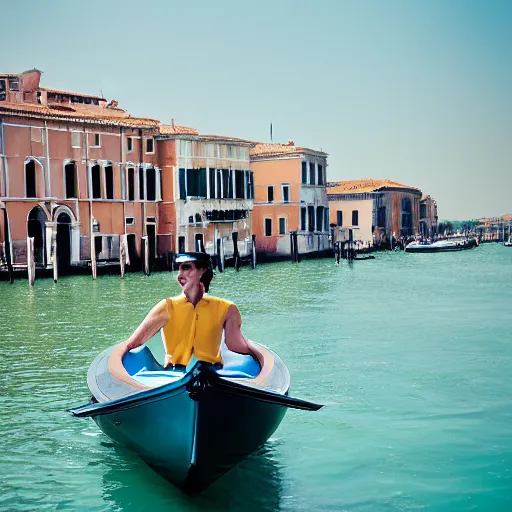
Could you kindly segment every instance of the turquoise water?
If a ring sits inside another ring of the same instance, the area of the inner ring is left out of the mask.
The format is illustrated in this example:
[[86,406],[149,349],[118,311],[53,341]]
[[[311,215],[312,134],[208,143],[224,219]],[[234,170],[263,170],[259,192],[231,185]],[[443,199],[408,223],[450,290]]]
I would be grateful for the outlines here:
[[158,299],[178,292],[174,274],[128,275],[124,281],[115,276],[61,278],[56,286],[51,280],[39,280],[31,290],[26,281],[0,282],[0,511],[65,510],[92,511],[278,511],[393,511],[397,510],[468,511],[512,511],[512,250],[493,244],[458,253],[436,254],[378,253],[375,260],[336,265],[330,260],[303,261],[298,265],[286,262],[217,275],[211,292],[235,301],[243,314],[245,334],[274,348],[288,365],[292,376],[292,395],[327,404],[320,412],[289,411],[278,430],[260,453],[255,454],[198,497],[185,496],[155,474],[131,453],[113,445],[91,420],[74,419],[65,410],[89,401],[85,372],[94,356],[102,349],[128,336]]

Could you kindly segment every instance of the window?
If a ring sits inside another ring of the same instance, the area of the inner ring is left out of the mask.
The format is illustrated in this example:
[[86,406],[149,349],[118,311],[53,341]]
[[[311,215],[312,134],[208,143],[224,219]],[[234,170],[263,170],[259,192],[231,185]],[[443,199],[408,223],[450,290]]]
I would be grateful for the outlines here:
[[99,165],[95,165],[91,168],[91,172],[92,198],[95,199],[101,199],[101,171]]
[[96,134],[98,133],[94,134],[94,142],[92,146],[90,147],[101,147],[101,138],[100,134]]
[[309,173],[310,183],[311,185],[315,185],[315,164],[314,162],[310,162],[309,165]]
[[153,154],[155,153],[154,140],[153,138],[147,138],[146,141],[146,154]]
[[339,210],[337,212],[337,223],[336,221],[337,226],[341,227],[343,224],[343,212]]
[[267,197],[268,202],[273,202],[274,200],[274,187],[272,186],[268,186],[268,190],[267,194],[268,198]]
[[80,132],[75,131],[71,132],[71,147],[74,148],[81,148],[81,132]]
[[126,217],[125,219],[126,225],[134,225],[135,223],[135,218],[133,217]]
[[214,168],[208,168],[207,176],[208,184],[208,192],[209,190],[208,198],[216,198],[215,193],[216,179],[215,181],[216,175],[216,169]]
[[423,219],[427,217],[427,212],[426,214],[427,209],[426,208],[426,204],[420,204],[420,218]]
[[179,183],[179,198],[182,199],[186,199],[186,169],[180,167],[178,175]]
[[301,207],[301,230],[305,231],[306,230],[307,222],[306,223],[307,216],[307,212],[306,207]]
[[76,165],[73,161],[65,166],[65,188],[66,198],[78,198],[77,191],[77,186]]
[[156,178],[156,170],[153,168],[149,168],[145,170],[146,174],[146,181],[147,201],[155,201],[157,198],[157,192],[156,188],[157,183]]
[[289,185],[287,184],[283,184],[282,188],[283,196],[283,201],[286,203],[288,203],[290,199],[289,196]]
[[194,239],[195,237],[195,251],[200,252],[204,252],[204,235],[201,233],[196,233]]
[[135,199],[135,178],[134,176],[135,172],[134,168],[128,168],[128,200],[130,201],[134,201]]
[[359,225],[358,220],[358,210],[353,210],[352,213],[352,226],[357,226]]
[[246,191],[247,195],[246,194],[247,199],[254,199],[254,189],[253,176],[253,172],[251,171],[246,171],[245,170],[247,179],[246,183],[247,189]]
[[25,163],[25,194],[27,198],[33,198],[37,197],[36,176],[36,169],[34,160],[32,159]]
[[31,129],[30,127],[31,138],[31,142],[40,143],[42,142],[42,130],[43,129],[39,128],[32,127]]
[[186,196],[197,197],[202,197],[206,198],[207,187],[206,186],[206,168],[199,169],[186,169]]
[[315,207],[311,205],[307,207],[308,213],[308,231],[314,231],[315,223]]
[[234,171],[235,179],[235,197],[238,199],[244,199],[244,171],[240,170],[236,170]]
[[412,227],[412,208],[411,201],[409,198],[405,197],[403,198],[402,199],[402,227]]
[[9,81],[9,87],[11,91],[19,91],[19,82],[18,78],[10,78]]
[[141,167],[139,167],[139,172],[138,174],[139,178],[138,183],[139,181],[139,200],[144,200],[145,198],[144,176],[144,169]]
[[323,166],[319,164],[318,167],[318,179],[317,181],[318,185],[323,185],[324,183],[323,170]]
[[127,152],[132,152],[133,150],[133,138],[131,137],[127,137]]
[[178,252],[181,253],[187,252],[186,251],[185,243],[186,241],[184,236],[179,236],[178,239]]
[[302,162],[302,182],[303,184],[307,184],[307,162]]
[[272,236],[272,219],[270,218],[265,218],[265,236]]
[[317,207],[316,224],[316,229],[317,231],[321,231],[323,230],[324,220],[324,208],[323,206],[319,206]]
[[279,235],[285,235],[286,233],[286,218],[282,217],[280,217],[279,220]]
[[104,170],[105,174],[106,197],[106,199],[114,199],[114,174],[112,165],[107,165]]
[[215,156],[215,145],[211,143],[207,143],[205,146],[205,156],[208,158],[214,158]]
[[386,226],[386,208],[387,207],[383,206],[378,208],[377,215],[377,226],[383,228],[387,227]]
[[192,156],[192,143],[191,141],[181,140],[180,143],[180,156]]

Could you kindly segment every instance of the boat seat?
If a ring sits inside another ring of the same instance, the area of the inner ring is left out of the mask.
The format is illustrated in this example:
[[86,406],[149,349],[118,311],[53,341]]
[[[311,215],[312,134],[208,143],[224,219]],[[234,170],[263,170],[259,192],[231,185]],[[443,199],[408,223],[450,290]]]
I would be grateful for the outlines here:
[[[182,378],[186,371],[166,369],[156,361],[150,349],[144,345],[125,354],[123,358],[123,366],[131,377],[138,382],[151,387],[155,387],[174,382]],[[261,369],[259,364],[256,359],[249,355],[240,354],[230,351],[224,343],[221,344],[221,354],[224,364],[222,367],[215,370],[219,376],[229,378],[254,378],[260,373]],[[187,367],[188,370],[195,361],[195,357]]]
[[260,373],[261,369],[259,362],[257,362],[255,358],[249,355],[240,354],[230,351],[223,342],[221,345],[221,356],[224,363],[223,367],[217,370],[218,375],[229,378],[254,378]]

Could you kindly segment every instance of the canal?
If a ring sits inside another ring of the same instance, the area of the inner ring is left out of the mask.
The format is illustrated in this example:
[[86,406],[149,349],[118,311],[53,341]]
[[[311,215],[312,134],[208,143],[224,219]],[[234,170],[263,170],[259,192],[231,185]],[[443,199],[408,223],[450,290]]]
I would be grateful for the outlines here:
[[330,259],[275,263],[215,275],[211,293],[236,301],[242,314],[245,335],[278,351],[292,374],[292,395],[326,404],[320,412],[289,411],[278,430],[260,452],[252,456],[198,497],[186,496],[161,479],[134,455],[112,444],[91,420],[74,419],[66,409],[89,401],[85,372],[98,351],[126,338],[158,299],[179,293],[174,273],[128,274],[123,281],[117,276],[100,276],[95,282],[88,276],[62,277],[56,285],[51,279],[37,281],[32,289],[26,281],[0,282],[0,404],[1,408],[0,511],[62,510],[85,511],[385,511],[426,509],[431,511],[512,510],[512,249],[489,243],[467,252],[438,254],[377,253],[375,260],[336,264]]

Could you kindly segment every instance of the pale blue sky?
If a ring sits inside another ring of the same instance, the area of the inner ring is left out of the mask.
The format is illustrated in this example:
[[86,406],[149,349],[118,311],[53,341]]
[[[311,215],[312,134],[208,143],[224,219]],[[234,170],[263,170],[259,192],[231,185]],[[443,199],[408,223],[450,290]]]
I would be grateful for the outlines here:
[[3,1],[0,11],[3,43],[0,47],[0,70],[13,73],[34,67],[43,70],[43,86],[105,95],[133,114],[195,127],[205,132],[268,142],[271,120],[275,142],[294,140],[296,144],[329,152],[328,179],[386,178],[420,188],[438,201],[440,218],[463,219],[512,213],[512,2],[499,0],[286,1],[198,1],[151,0],[27,1],[20,3]]

